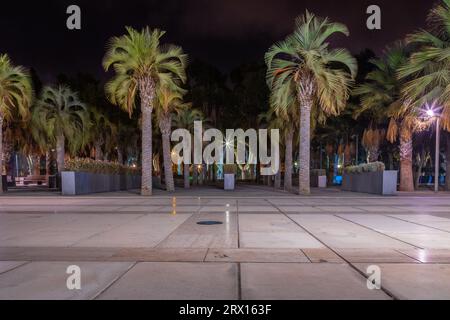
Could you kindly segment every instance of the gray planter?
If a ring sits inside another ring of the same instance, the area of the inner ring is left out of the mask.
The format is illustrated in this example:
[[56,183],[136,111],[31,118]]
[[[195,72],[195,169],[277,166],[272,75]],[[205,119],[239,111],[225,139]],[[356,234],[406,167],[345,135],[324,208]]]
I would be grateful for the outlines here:
[[234,190],[235,188],[235,175],[233,174],[224,174],[224,190]]
[[125,190],[139,188],[141,185],[141,175],[115,175],[91,173],[85,172],[63,171],[62,174],[62,195],[76,195],[93,193]]
[[344,173],[342,183],[342,190],[347,191],[366,193],[384,195],[392,195],[396,194],[397,190],[397,177],[398,171],[388,171],[370,172],[356,173],[352,174]]

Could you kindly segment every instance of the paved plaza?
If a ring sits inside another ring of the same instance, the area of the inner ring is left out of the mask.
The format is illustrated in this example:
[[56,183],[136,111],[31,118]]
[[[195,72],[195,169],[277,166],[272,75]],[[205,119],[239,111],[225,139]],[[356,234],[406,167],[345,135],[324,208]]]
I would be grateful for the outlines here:
[[[63,197],[56,194],[22,195],[11,193],[0,197],[0,299],[450,299],[450,196],[446,194],[419,193],[385,197],[331,191],[324,193],[313,192],[310,197],[298,196],[262,187],[240,187],[234,193],[211,189],[180,191],[171,195],[157,191],[153,197],[142,197],[133,193],[113,193],[88,196]],[[81,271],[81,290],[69,290],[65,284],[69,275],[65,272],[70,265],[79,266]],[[367,267],[376,265],[381,271],[381,290],[369,290],[367,286]],[[220,224],[197,224],[213,221]]]

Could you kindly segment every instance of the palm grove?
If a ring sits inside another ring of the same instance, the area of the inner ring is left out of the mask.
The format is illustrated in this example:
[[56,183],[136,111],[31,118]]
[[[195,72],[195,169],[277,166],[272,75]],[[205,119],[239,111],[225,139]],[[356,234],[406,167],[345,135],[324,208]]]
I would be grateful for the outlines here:
[[[426,29],[412,33],[388,47],[380,58],[372,55],[354,57],[344,48],[335,48],[330,45],[330,37],[349,36],[349,31],[345,25],[315,15],[307,11],[296,19],[293,32],[269,48],[265,55],[265,65],[243,66],[233,71],[227,79],[212,67],[195,62],[188,66],[186,53],[178,46],[164,43],[164,31],[147,27],[139,31],[128,27],[124,35],[110,39],[103,61],[103,68],[112,74],[103,91],[90,79],[60,79],[56,85],[38,86],[29,71],[20,66],[15,66],[7,54],[0,55],[0,122],[2,126],[0,144],[1,153],[0,164],[3,173],[7,172],[8,159],[13,151],[25,153],[38,158],[34,163],[39,168],[39,157],[45,157],[47,175],[51,156],[55,150],[57,172],[65,170],[68,160],[76,158],[91,159],[95,163],[113,161],[121,165],[129,165],[131,159],[140,164],[142,175],[141,195],[151,195],[154,176],[163,177],[166,190],[173,191],[175,187],[170,138],[172,128],[186,128],[192,132],[194,120],[204,120],[211,126],[251,128],[257,126],[280,129],[283,151],[283,189],[302,194],[310,193],[310,167],[322,167],[324,151],[329,162],[343,154],[344,165],[350,165],[360,153],[356,152],[359,140],[364,147],[368,162],[388,159],[391,167],[398,161],[400,172],[400,190],[409,191],[418,186],[417,177],[430,154],[426,141],[432,122],[422,116],[423,105],[431,104],[440,106],[443,129],[450,132],[450,0],[443,0],[428,13]],[[194,166],[183,164],[184,187],[215,179],[215,166]],[[450,134],[446,133],[447,173],[449,168]],[[274,177],[274,186],[281,188],[281,172]],[[251,180],[258,179],[257,166]],[[298,189],[292,186],[298,177]],[[255,118],[255,112],[262,114]]]

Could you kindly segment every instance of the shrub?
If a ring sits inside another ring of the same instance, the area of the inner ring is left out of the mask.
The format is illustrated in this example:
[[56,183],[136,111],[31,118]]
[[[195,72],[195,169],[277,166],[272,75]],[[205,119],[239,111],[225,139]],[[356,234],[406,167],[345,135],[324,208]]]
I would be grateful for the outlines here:
[[235,174],[237,170],[236,169],[236,165],[234,164],[224,164],[223,169],[224,174]]
[[87,172],[91,173],[108,174],[131,174],[135,175],[140,173],[140,168],[136,167],[131,167],[127,166],[114,162],[95,160],[88,158],[74,158],[66,161],[64,171]]
[[349,166],[345,168],[345,173],[351,174],[355,174],[365,172],[373,172],[384,171],[385,167],[384,163],[380,162],[371,162],[373,163],[368,163],[362,164],[355,166]]

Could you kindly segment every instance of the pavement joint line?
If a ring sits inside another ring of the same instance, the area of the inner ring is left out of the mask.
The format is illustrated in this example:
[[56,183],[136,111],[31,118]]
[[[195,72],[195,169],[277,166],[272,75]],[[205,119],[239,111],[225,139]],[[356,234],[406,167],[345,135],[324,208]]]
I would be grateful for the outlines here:
[[238,262],[237,265],[237,292],[237,300],[242,300],[242,286],[241,269],[241,262]]
[[239,201],[236,201],[236,216],[237,232],[237,247],[239,250],[240,246],[240,233],[239,216]]
[[[444,230],[437,227],[433,227],[433,226],[426,225],[416,222],[411,221],[404,219],[398,218],[400,217],[393,216],[390,214],[385,214],[385,216],[392,218],[397,219],[401,221],[410,223],[418,225],[424,227],[437,230],[440,231],[448,233],[450,233],[450,231],[448,230]],[[450,223],[450,220],[449,221]]]
[[[2,275],[9,272],[17,269],[25,265],[32,263],[34,261],[26,261],[10,269],[6,270],[2,272],[0,272],[0,275]],[[1,260],[4,261],[12,261],[10,260]]]
[[126,274],[137,265],[138,261],[134,261],[124,272],[115,278],[108,284],[90,299],[91,300],[96,300],[100,295],[104,293],[113,285],[118,281]]
[[206,259],[208,255],[210,249],[209,246],[206,250],[205,254],[203,258],[202,262],[206,262]]
[[67,247],[74,247],[81,242],[91,239],[95,237],[104,233],[109,232],[115,229],[123,226],[131,222],[139,219],[145,216],[147,214],[140,214],[139,216],[129,220],[123,223],[121,223],[105,230],[100,231],[89,236],[85,238],[80,239],[76,241]]
[[426,262],[421,261],[418,259],[414,257],[413,256],[399,250],[397,249],[395,249],[393,250],[399,253],[416,261],[418,261],[419,264],[423,264]]
[[[339,257],[351,268],[361,275],[364,279],[368,279],[368,277],[365,273],[360,270],[342,255],[322,241],[322,240],[317,237],[312,233],[305,227],[300,224],[293,219],[287,214],[283,212],[284,215],[295,224],[301,228],[306,232],[312,237],[314,238],[331,251]],[[381,290],[387,295],[394,299],[394,300],[398,300],[399,299],[395,296],[388,290],[382,286],[381,285]]]
[[303,249],[299,248],[300,252],[308,259],[309,263],[313,263],[310,257],[305,253]]
[[[364,225],[351,220],[345,218],[338,214],[333,214],[333,216],[354,224],[359,226],[377,233],[381,235],[392,239],[398,241],[402,242],[411,246],[414,248],[423,250],[424,248],[421,247],[408,242],[394,237],[388,234],[386,234],[370,227]],[[380,214],[384,216],[386,215]]]
[[178,230],[181,226],[188,222],[188,220],[189,220],[194,217],[196,213],[191,213],[189,217],[186,219],[180,224],[175,227],[167,236],[160,240],[157,244],[152,247],[155,248],[162,248],[160,247],[159,247],[162,243]]

